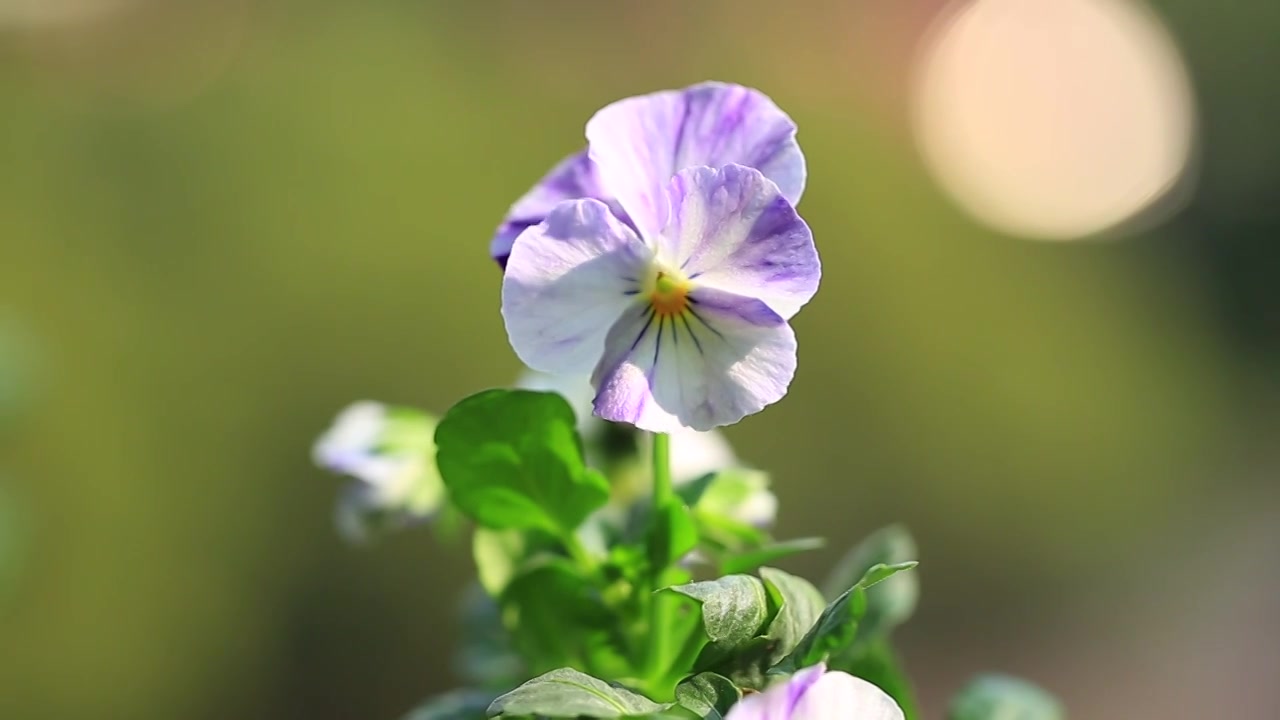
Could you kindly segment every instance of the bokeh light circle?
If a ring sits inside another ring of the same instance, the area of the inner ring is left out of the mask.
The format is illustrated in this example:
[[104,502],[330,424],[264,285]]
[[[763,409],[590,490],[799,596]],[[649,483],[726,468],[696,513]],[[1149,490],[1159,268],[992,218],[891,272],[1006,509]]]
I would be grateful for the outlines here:
[[1194,101],[1187,73],[1174,41],[1148,7],[1126,0],[978,0],[961,4],[944,13],[924,41],[913,89],[913,131],[928,169],[948,194],[974,217],[1000,231],[1037,239],[1072,239],[1093,235],[1141,215],[1160,214],[1160,201],[1179,185],[1192,153],[1195,122]]

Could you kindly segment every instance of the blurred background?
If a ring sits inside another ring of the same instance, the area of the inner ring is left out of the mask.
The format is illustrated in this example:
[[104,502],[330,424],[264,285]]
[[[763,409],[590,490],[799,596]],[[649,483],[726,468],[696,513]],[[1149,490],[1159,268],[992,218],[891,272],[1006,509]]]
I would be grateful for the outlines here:
[[499,276],[486,247],[506,208],[558,159],[581,146],[585,119],[612,99],[716,78],[767,91],[798,123],[811,174],[802,209],[824,258],[824,287],[796,321],[801,370],[785,402],[728,430],[745,459],[772,471],[784,511],[780,536],[827,535],[831,546],[786,566],[819,578],[851,542],[888,522],[905,522],[921,541],[922,607],[898,636],[930,717],[941,717],[946,698],[980,669],[1023,674],[1060,695],[1078,719],[1280,717],[1280,441],[1280,84],[1280,4],[1239,0],[1046,0],[777,2],[322,2],[315,0],[0,0],[0,718],[393,718],[450,683],[456,595],[470,575],[469,552],[420,529],[359,550],[343,545],[331,526],[338,481],[309,465],[309,445],[342,405],[363,397],[442,411],[472,390],[512,383],[519,369],[498,315]]

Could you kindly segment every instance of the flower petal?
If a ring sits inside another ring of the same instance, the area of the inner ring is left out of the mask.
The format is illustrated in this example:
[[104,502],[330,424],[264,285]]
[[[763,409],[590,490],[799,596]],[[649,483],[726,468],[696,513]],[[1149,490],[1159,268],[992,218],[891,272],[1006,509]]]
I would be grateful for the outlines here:
[[[794,710],[805,694],[824,677],[825,665],[819,664],[796,672],[783,684],[774,686],[763,692],[745,696],[731,708],[724,720],[810,720],[804,716],[794,714]],[[849,715],[846,720],[863,720],[855,715]]]
[[583,199],[558,204],[543,222],[524,231],[513,244],[502,286],[502,311],[512,347],[523,362],[535,370],[556,374],[588,373],[602,355],[606,334],[638,291],[638,280],[650,260],[650,249],[599,200]]
[[582,150],[562,160],[510,208],[491,243],[491,255],[504,268],[514,240],[527,228],[541,223],[556,205],[566,200],[589,198],[607,200],[599,185],[593,165],[587,156],[586,150]]
[[647,303],[634,303],[609,331],[603,356],[592,378],[598,390],[594,405],[596,414],[606,419],[630,424],[654,432],[671,432],[684,428],[703,430],[734,423],[780,399],[786,392],[796,368],[796,340],[788,324],[761,301],[709,288],[699,288],[690,293],[690,310],[682,316],[659,317]]
[[822,271],[811,232],[773,182],[754,169],[732,164],[719,169],[704,167],[683,170],[670,182],[669,193],[672,216],[668,227],[656,243],[663,261],[679,267],[696,284],[760,299],[786,320],[793,316],[816,293]]
[[794,720],[904,720],[904,714],[895,701],[876,685],[843,672],[833,671],[826,674],[804,692],[795,706],[791,715]]
[[792,205],[798,202],[805,186],[805,160],[795,139],[796,125],[765,95],[750,88],[720,83],[704,83],[681,90],[671,90],[620,100],[600,110],[587,124],[586,133],[599,182],[616,198],[644,237],[653,237],[665,227],[668,213],[666,184],[680,169],[696,166],[720,167],[731,162],[756,168],[775,182]]

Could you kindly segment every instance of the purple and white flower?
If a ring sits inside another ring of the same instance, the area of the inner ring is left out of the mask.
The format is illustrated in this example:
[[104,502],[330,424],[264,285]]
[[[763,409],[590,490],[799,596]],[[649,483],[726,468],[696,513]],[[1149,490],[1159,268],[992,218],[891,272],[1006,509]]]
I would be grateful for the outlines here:
[[774,686],[763,692],[746,696],[732,707],[725,720],[904,720],[904,714],[896,702],[876,685],[846,673],[837,671],[827,672],[824,665],[820,664],[795,673],[784,683]]
[[734,85],[705,84],[619,101],[599,111],[587,124],[588,154],[566,162],[512,210],[508,231],[526,225],[511,244],[503,282],[502,309],[511,344],[525,364],[541,372],[592,375],[595,415],[650,431],[703,430],[734,423],[783,397],[796,368],[796,340],[787,321],[816,293],[821,269],[811,233],[793,209],[804,188],[805,164],[795,139],[795,125],[764,94]]

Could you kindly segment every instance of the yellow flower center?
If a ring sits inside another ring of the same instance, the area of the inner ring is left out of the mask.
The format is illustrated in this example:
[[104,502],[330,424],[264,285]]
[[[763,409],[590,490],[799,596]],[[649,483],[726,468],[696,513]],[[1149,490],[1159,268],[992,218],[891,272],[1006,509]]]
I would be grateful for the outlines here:
[[687,296],[691,289],[689,282],[676,274],[659,270],[652,280],[647,294],[651,305],[659,318],[677,316],[683,314],[689,303]]

